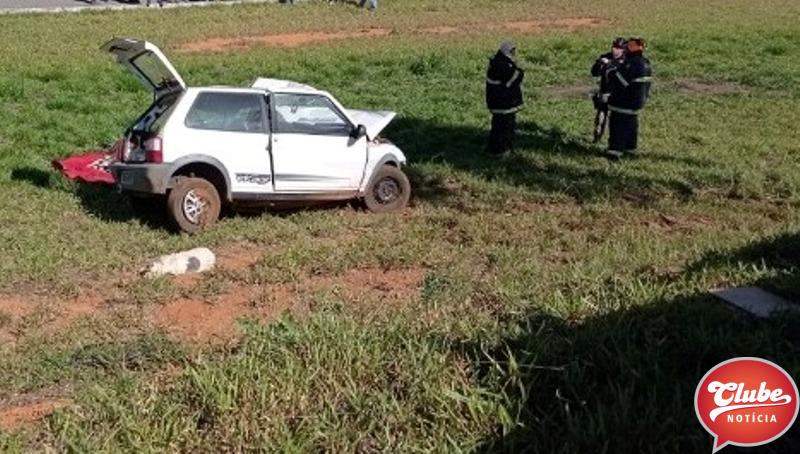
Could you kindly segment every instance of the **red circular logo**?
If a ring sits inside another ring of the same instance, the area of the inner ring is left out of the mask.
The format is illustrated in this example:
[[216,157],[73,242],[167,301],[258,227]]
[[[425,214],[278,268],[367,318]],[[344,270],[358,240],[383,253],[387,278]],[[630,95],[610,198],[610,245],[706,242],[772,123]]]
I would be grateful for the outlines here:
[[782,368],[771,362],[760,358],[742,357],[725,361],[715,366],[702,378],[695,392],[695,409],[699,420],[706,430],[715,437],[712,454],[729,444],[745,447],[759,446],[770,442],[780,437],[792,426],[798,414],[798,389],[793,379]]

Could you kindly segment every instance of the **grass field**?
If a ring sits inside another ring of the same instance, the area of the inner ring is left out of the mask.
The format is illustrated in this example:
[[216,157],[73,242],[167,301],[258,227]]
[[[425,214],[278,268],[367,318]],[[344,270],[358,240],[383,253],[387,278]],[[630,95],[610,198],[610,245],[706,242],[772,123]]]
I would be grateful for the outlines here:
[[[312,2],[294,6],[267,5],[0,17],[0,158],[0,451],[358,451],[709,452],[712,440],[695,418],[692,395],[699,380],[716,363],[737,356],[761,356],[800,378],[800,321],[796,316],[757,321],[735,312],[706,294],[713,287],[755,284],[800,301],[800,62],[800,3],[791,0],[641,1],[386,0],[374,16],[351,6]],[[411,207],[398,214],[379,216],[344,208],[225,217],[213,230],[188,238],[135,218],[123,197],[107,189],[69,184],[51,170],[49,160],[112,143],[149,101],[145,91],[97,47],[113,36],[135,36],[159,43],[189,83],[244,85],[258,75],[295,79],[326,89],[353,108],[389,108],[401,114],[384,134],[408,153],[414,193]],[[588,66],[616,35],[645,35],[656,78],[651,101],[642,118],[642,157],[620,163],[606,162],[589,142],[592,114]],[[499,162],[482,154],[489,119],[483,104],[483,70],[500,39],[511,36],[518,42],[528,104],[520,119],[517,153]],[[203,245],[222,252],[222,267],[201,279],[144,279],[136,272],[150,257]],[[188,52],[188,44],[212,38],[383,29],[386,36],[335,40],[292,47],[255,46],[220,52]],[[796,427],[775,443],[746,452],[800,452],[800,433]],[[588,19],[595,25],[564,27],[565,20]]]

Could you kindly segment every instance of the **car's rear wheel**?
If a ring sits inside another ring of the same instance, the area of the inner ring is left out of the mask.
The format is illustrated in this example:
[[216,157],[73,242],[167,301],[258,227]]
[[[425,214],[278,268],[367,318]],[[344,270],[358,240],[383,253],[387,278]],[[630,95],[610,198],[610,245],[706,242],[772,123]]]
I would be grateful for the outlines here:
[[195,233],[216,222],[219,218],[221,207],[220,196],[213,184],[203,178],[189,177],[178,177],[167,199],[167,210],[171,220],[175,226],[182,231],[189,233]]
[[393,166],[385,165],[377,172],[366,190],[364,197],[364,202],[368,210],[372,212],[379,213],[393,211],[405,207],[409,200],[411,192],[410,183],[407,176],[398,168]]

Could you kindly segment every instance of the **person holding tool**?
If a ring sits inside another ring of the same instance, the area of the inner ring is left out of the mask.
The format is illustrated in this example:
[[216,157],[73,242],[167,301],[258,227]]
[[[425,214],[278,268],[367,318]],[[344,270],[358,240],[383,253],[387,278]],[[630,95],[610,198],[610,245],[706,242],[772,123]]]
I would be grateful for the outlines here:
[[605,76],[608,69],[613,66],[621,66],[624,61],[626,42],[625,38],[617,37],[612,41],[611,51],[600,55],[592,66],[590,72],[593,77],[599,78],[599,88],[597,92],[593,94],[592,99],[596,112],[594,126],[594,143],[599,142],[603,136],[608,116],[608,102],[611,90],[609,82]]

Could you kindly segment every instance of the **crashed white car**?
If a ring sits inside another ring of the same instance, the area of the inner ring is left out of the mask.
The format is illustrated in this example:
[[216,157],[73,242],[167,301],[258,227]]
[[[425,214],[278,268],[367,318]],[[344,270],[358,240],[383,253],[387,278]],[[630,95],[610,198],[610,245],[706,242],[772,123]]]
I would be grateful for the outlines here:
[[115,55],[118,62],[136,76],[154,94],[154,102],[128,129],[117,147],[116,161],[110,167],[119,190],[130,195],[134,206],[154,208],[153,202],[165,204],[168,215],[179,229],[192,233],[216,221],[224,203],[233,206],[274,205],[280,202],[296,204],[352,199],[361,200],[371,212],[385,212],[405,207],[410,197],[410,183],[400,167],[407,162],[402,151],[378,135],[396,115],[392,112],[345,109],[331,94],[300,83],[259,77],[248,87],[188,87],[161,51],[150,42],[120,37],[103,45],[102,49]]

